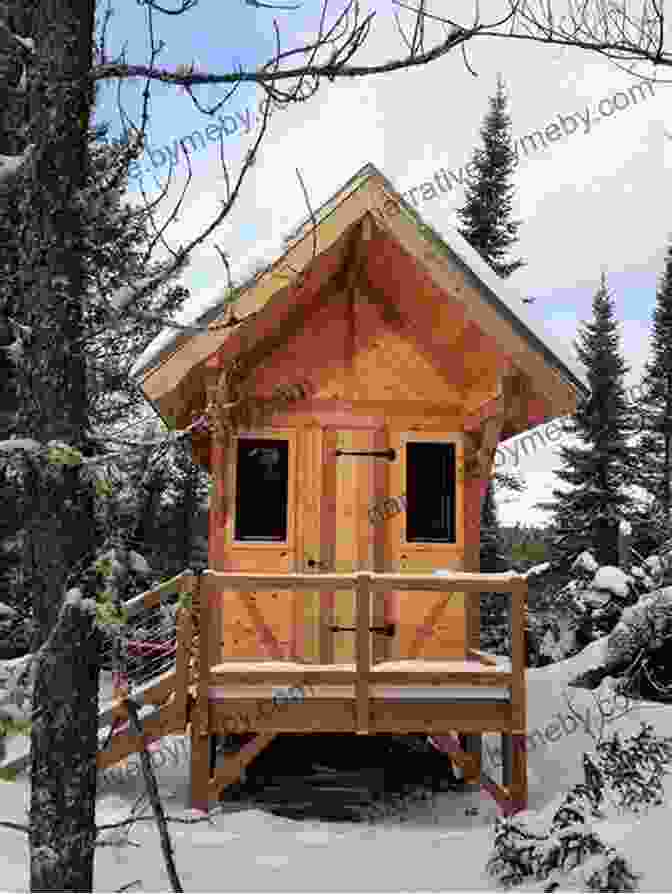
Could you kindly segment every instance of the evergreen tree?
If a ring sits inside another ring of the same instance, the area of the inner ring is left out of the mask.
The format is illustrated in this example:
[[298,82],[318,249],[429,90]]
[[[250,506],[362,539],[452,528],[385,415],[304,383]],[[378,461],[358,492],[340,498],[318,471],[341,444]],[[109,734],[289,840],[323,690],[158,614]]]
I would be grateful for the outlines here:
[[[484,147],[474,150],[473,161],[476,173],[466,185],[466,204],[456,212],[463,226],[458,231],[472,246],[500,277],[506,278],[524,264],[523,260],[509,261],[506,257],[511,246],[516,240],[519,222],[511,220],[513,186],[511,179],[516,163],[516,156],[512,146],[510,118],[507,113],[507,99],[502,78],[498,76],[496,95],[490,98],[490,107],[480,132]],[[480,568],[481,572],[495,572],[503,569],[498,557],[501,546],[494,493],[494,482],[490,479],[481,507],[481,535]],[[483,594],[481,601],[483,634],[491,639],[493,625],[502,627],[504,607],[498,594]]]
[[584,324],[574,348],[586,369],[591,392],[588,397],[579,397],[576,413],[567,420],[567,431],[577,437],[581,443],[576,447],[560,446],[563,467],[556,473],[560,479],[573,487],[571,491],[553,490],[554,501],[536,503],[539,508],[552,511],[555,537],[551,550],[551,559],[556,567],[566,573],[573,558],[583,550],[590,549],[600,565],[618,565],[618,536],[620,519],[628,517],[629,499],[622,490],[633,483],[633,463],[626,439],[634,430],[633,416],[626,399],[623,381],[628,369],[621,355],[618,324],[614,317],[614,307],[603,273],[600,286],[593,299],[593,321]]
[[520,259],[513,261],[507,259],[508,251],[516,241],[520,222],[511,220],[513,188],[511,178],[517,163],[517,155],[512,146],[510,117],[507,112],[508,101],[501,76],[499,76],[495,95],[490,98],[490,109],[485,117],[481,132],[483,147],[474,151],[472,163],[477,173],[469,180],[465,189],[467,201],[463,208],[456,210],[462,225],[458,232],[469,242],[500,277],[507,278],[525,263]]
[[[499,572],[505,569],[507,564],[502,553],[502,538],[500,530],[494,493],[494,482],[491,480],[484,496],[481,509],[480,548],[480,572]],[[506,594],[489,592],[481,594],[481,646],[487,651],[503,654],[508,651],[507,623],[507,608],[510,597]]]
[[640,425],[643,433],[636,448],[640,463],[635,482],[646,492],[650,505],[631,519],[633,526],[633,547],[645,555],[653,551],[672,535],[672,242],[668,248],[664,274],[657,292],[653,320],[650,358],[646,365],[642,383],[644,395],[640,410]]
[[494,497],[494,488],[491,480],[485,494],[482,505],[481,518],[480,559],[481,571],[494,572],[498,571],[498,557],[501,547],[496,503]]
[[[86,238],[80,252],[80,259],[92,273],[87,284],[87,300],[82,312],[82,325],[90,424],[90,440],[97,452],[109,452],[108,437],[121,421],[145,402],[142,392],[126,374],[127,368],[163,328],[163,323],[128,313],[113,327],[95,297],[102,291],[108,293],[129,282],[141,281],[159,265],[146,263],[145,258],[153,239],[149,216],[144,208],[133,208],[122,200],[128,177],[126,171],[118,172],[121,155],[119,147],[102,146],[94,141],[95,130],[88,133],[88,166],[85,187],[89,192],[80,214]],[[3,383],[0,401],[0,440],[16,434],[16,417],[19,407],[20,355],[23,333],[15,321],[19,316],[19,247],[16,241],[19,225],[18,206],[23,186],[17,179],[4,189],[0,218],[0,243],[3,247],[0,270],[0,371]],[[0,599],[17,608],[24,617],[28,615],[34,584],[33,545],[22,533],[25,512],[8,513],[0,529]],[[170,318],[182,305],[188,295],[187,289],[173,283],[174,275],[160,289],[137,302],[137,310]],[[18,488],[7,480],[7,471],[0,470],[0,495],[8,504],[21,510],[25,503],[12,495]],[[104,538],[103,527],[95,525],[95,539],[99,546]],[[110,181],[117,176],[119,183],[110,189]]]

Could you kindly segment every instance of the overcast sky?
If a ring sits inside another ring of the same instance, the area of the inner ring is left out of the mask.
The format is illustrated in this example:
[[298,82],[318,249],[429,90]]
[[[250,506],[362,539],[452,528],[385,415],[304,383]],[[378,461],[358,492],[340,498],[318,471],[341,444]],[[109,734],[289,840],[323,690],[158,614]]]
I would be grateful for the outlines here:
[[[632,368],[626,383],[638,382],[647,356],[651,315],[672,224],[669,214],[672,144],[672,86],[658,84],[652,90],[632,91],[636,80],[605,59],[589,53],[485,37],[467,44],[470,65],[478,77],[468,73],[459,51],[418,69],[323,85],[313,99],[273,116],[256,164],[247,177],[237,204],[217,235],[195,253],[183,281],[199,304],[226,283],[214,241],[231,255],[233,272],[245,270],[256,257],[266,256],[306,211],[295,169],[300,169],[314,208],[327,199],[367,161],[374,163],[402,193],[431,179],[440,168],[455,175],[470,159],[500,71],[509,92],[513,135],[519,142],[515,215],[523,221],[516,253],[528,262],[508,280],[524,295],[538,298],[529,308],[544,327],[571,346],[580,321],[590,319],[592,298],[604,270],[621,320],[625,358]],[[223,72],[238,64],[250,67],[268,61],[275,47],[272,18],[276,16],[285,49],[298,45],[301,35],[313,35],[322,5],[316,0],[305,0],[300,11],[273,13],[228,0],[225,15],[220,1],[203,0],[191,13],[177,17],[156,16],[154,29],[167,43],[158,65],[195,64],[200,71]],[[217,142],[208,139],[206,127],[213,122],[194,108],[188,95],[156,84],[149,131],[150,149],[140,160],[145,190],[156,190],[153,169],[162,182],[168,171],[166,146],[199,130],[191,156],[193,179],[178,221],[169,232],[173,245],[184,243],[210,221],[225,193]],[[551,446],[522,457],[519,467],[528,482],[527,492],[500,507],[501,522],[545,522],[545,516],[530,507],[559,484],[551,472],[558,460]],[[238,91],[220,112],[226,161],[234,175],[255,134],[245,132],[263,94],[253,87]],[[407,24],[411,15],[386,0],[362,4],[363,11],[377,10],[370,39],[355,60],[366,65],[405,53],[393,17],[394,8]],[[142,7],[129,3],[112,18],[108,32],[109,52],[116,52],[127,40],[129,62],[148,61]],[[442,233],[456,224],[455,210],[464,202],[464,191],[458,182],[451,191],[416,206],[425,219]],[[109,121],[112,138],[122,132],[114,85],[99,90],[96,121]],[[122,91],[126,110],[137,117],[140,80]],[[451,15],[468,25],[472,2],[452,2]],[[203,106],[223,97],[224,90],[203,87],[196,94]],[[181,157],[176,169],[176,188],[183,189],[187,167]],[[556,124],[544,146],[528,136]],[[480,5],[494,20],[502,4],[494,2]],[[561,127],[560,116],[575,115],[576,129]],[[440,38],[439,26],[427,26],[428,37]],[[137,196],[138,178],[130,179],[131,198]],[[342,9],[341,0],[332,0],[333,14]]]

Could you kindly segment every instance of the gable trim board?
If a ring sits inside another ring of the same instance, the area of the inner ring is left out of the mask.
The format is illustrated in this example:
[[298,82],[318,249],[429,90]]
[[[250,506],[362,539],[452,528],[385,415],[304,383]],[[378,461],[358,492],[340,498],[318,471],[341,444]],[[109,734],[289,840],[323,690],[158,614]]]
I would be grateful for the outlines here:
[[[205,391],[203,380],[205,362],[221,351],[229,357],[269,329],[272,319],[276,325],[295,307],[307,301],[312,302],[332,277],[342,272],[344,260],[349,257],[358,223],[368,220],[370,230],[382,232],[397,245],[407,263],[415,264],[421,277],[424,273],[452,300],[464,304],[466,319],[475,322],[488,337],[494,338],[503,354],[534,382],[537,394],[547,399],[554,417],[574,411],[576,392],[590,393],[586,378],[562,346],[557,344],[529,317],[517,293],[496,275],[458,232],[442,237],[428,226],[373,165],[367,165],[316,212],[317,226],[314,236],[308,219],[289,239],[288,250],[263,273],[242,290],[233,315],[230,308],[210,308],[199,320],[212,326],[218,315],[223,319],[209,332],[191,337],[178,335],[156,356],[141,362],[134,371],[148,399],[164,414],[170,413],[184,422],[185,394]],[[392,201],[404,212],[381,218],[378,210]],[[454,284],[455,268],[461,274],[463,289]]]

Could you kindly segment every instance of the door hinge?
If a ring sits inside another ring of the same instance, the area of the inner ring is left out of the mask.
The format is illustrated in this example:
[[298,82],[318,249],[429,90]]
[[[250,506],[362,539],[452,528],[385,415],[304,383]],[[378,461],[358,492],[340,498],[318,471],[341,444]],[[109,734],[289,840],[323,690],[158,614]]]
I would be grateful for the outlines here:
[[[369,631],[390,637],[394,637],[396,632],[396,625],[393,623],[382,626],[378,626],[368,627]],[[348,627],[336,625],[333,625],[328,628],[333,632],[339,632],[343,631],[354,632],[358,629],[355,627]]]

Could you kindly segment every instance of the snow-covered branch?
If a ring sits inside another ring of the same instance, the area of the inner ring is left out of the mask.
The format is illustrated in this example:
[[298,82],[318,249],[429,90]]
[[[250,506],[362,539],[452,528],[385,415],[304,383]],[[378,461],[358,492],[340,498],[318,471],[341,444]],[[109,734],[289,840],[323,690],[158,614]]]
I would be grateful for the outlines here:
[[7,22],[0,18],[0,31],[4,32],[9,38],[10,40],[19,45],[26,54],[33,54],[35,51],[35,40],[31,37],[22,37],[12,31]]
[[528,569],[522,576],[528,579],[543,574],[549,571],[552,565],[548,562],[545,562],[534,566]]
[[41,449],[42,445],[34,439],[23,439],[17,438],[3,441],[0,441],[0,452],[4,451],[8,452],[13,450],[38,451]]
[[21,167],[31,156],[34,149],[34,144],[29,144],[21,155],[15,156],[9,155],[0,155],[0,184],[8,180],[12,176],[17,173]]
[[[109,437],[110,442],[125,444],[127,449],[114,453],[104,454],[91,457],[85,457],[74,447],[59,441],[51,441],[44,445],[33,439],[23,438],[18,438],[0,441],[0,452],[8,453],[18,450],[34,453],[39,452],[46,446],[49,450],[47,461],[56,465],[68,465],[90,467],[108,463],[118,458],[125,457],[131,452],[153,446],[161,446],[176,442],[189,435],[207,430],[209,423],[207,415],[203,414],[186,428],[169,432],[162,438],[149,441],[123,441]],[[237,401],[221,405],[221,408],[228,408],[235,405]]]

